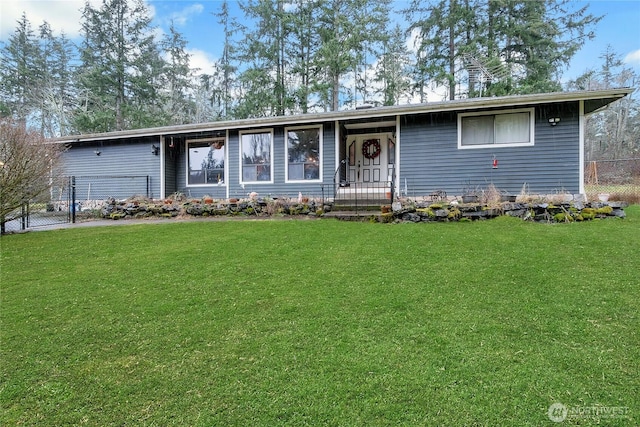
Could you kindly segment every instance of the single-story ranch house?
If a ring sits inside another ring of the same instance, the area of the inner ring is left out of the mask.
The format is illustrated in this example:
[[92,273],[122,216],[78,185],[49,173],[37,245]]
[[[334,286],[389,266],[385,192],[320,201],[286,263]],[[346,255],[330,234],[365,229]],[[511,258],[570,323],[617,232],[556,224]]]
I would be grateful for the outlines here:
[[[517,195],[525,185],[532,194],[584,193],[584,118],[631,93],[631,88],[610,90],[567,92],[469,99],[410,105],[364,108],[352,110],[194,124],[65,137],[54,140],[67,147],[64,155],[65,174],[75,176],[109,176],[115,178],[104,196],[127,197],[117,177],[146,176],[147,196],[158,199],[179,192],[191,197],[242,198],[253,192],[263,195],[296,197],[300,195],[336,197],[342,194],[394,194],[415,197],[441,192],[459,196],[469,189],[484,188],[491,184],[502,191]],[[81,194],[92,189],[78,189]]]

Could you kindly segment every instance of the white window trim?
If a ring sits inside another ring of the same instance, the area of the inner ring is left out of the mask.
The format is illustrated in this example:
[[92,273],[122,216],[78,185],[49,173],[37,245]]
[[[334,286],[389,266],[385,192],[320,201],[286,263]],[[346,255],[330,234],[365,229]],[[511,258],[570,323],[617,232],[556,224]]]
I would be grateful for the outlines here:
[[[192,188],[201,187],[215,187],[219,186],[221,187],[226,186],[228,169],[227,167],[228,161],[228,153],[227,149],[228,143],[228,139],[225,137],[209,137],[205,138],[200,138],[186,139],[185,144],[186,144],[185,169],[185,181],[186,187]],[[193,143],[200,143],[207,142],[211,143],[220,140],[224,140],[224,156],[225,164],[223,182],[222,184],[215,183],[193,184],[189,184],[189,145]]]
[[[532,108],[511,109],[503,110],[494,110],[482,112],[464,113],[459,113],[457,119],[457,129],[458,149],[475,149],[490,148],[494,149],[498,148],[519,147],[534,146],[535,142],[534,138],[535,134],[535,108],[531,107]],[[521,113],[524,112],[529,112],[530,125],[529,129],[530,133],[529,138],[529,142],[522,143],[490,144],[468,145],[462,145],[462,118],[466,117],[489,116],[487,115],[495,116],[503,114],[508,114]]]
[[[323,181],[323,125],[311,125],[309,126],[304,126],[286,127],[284,135],[285,165],[285,183],[317,183]],[[318,129],[319,133],[319,178],[311,180],[290,180],[288,174],[289,170],[288,155],[288,131],[303,130],[306,129]]]
[[[274,132],[272,128],[267,129],[258,129],[242,131],[239,132],[239,180],[240,184],[249,184],[253,185],[258,184],[273,184],[275,171],[274,170],[274,147],[275,143],[274,138]],[[270,151],[270,181],[243,181],[243,162],[242,153],[243,155],[242,139],[243,135],[250,134],[260,134],[263,133],[269,133],[271,138]]]

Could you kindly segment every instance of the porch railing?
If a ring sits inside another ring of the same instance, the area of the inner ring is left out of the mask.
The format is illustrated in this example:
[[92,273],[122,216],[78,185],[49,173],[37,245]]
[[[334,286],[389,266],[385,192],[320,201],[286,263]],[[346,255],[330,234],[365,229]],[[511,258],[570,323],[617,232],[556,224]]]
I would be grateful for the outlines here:
[[342,160],[333,176],[333,184],[326,184],[322,185],[322,190],[323,204],[328,203],[333,204],[334,210],[346,210],[359,212],[359,210],[368,211],[375,209],[379,209],[380,205],[390,205],[393,201],[395,197],[395,169],[391,175],[392,179],[387,181],[367,182],[362,182],[348,181],[345,177],[349,175],[343,172],[346,168],[347,160]]

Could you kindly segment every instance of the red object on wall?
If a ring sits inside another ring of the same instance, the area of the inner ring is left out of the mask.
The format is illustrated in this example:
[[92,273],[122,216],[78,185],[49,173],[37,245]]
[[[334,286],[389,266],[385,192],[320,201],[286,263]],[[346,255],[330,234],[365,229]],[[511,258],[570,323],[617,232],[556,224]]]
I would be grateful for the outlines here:
[[492,165],[493,169],[497,169],[498,167],[498,160],[495,158],[494,157]]

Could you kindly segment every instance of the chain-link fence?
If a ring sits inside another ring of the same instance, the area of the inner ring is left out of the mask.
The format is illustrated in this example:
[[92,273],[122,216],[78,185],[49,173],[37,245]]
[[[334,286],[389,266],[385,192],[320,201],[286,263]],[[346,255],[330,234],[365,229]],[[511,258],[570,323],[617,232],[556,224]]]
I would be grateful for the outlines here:
[[146,175],[140,176],[84,176],[62,177],[52,179],[50,191],[38,199],[25,201],[23,205],[6,215],[1,231],[6,233],[93,218],[99,217],[101,208],[111,198],[119,200],[134,197],[150,197],[150,177]]
[[631,158],[633,159],[600,160],[587,162],[585,173],[585,190],[590,200],[606,199],[611,200],[624,201],[630,203],[640,203],[640,158]]
[[71,181],[69,177],[63,176],[51,178],[51,186],[49,191],[36,199],[27,200],[18,208],[7,214],[2,225],[2,232],[12,232],[56,224],[71,222],[71,213],[69,209],[71,202],[71,193],[69,190]]
[[122,200],[133,197],[150,197],[151,192],[150,185],[150,176],[146,175],[113,176],[75,176],[71,178],[72,198],[74,203],[71,207],[73,219],[85,219],[89,217],[99,216],[99,212],[108,199]]

